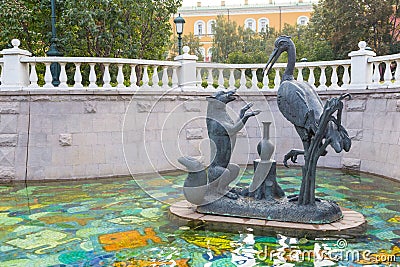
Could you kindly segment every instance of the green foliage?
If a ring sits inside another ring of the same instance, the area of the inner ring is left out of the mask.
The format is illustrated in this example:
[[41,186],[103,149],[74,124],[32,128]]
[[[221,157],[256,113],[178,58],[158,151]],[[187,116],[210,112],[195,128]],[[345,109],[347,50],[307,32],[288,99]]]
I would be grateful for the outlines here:
[[43,55],[45,50],[47,40],[46,36],[49,31],[50,24],[46,22],[44,18],[50,18],[50,1],[48,1],[47,6],[43,5],[40,0],[0,0],[0,50],[4,48],[10,47],[10,40],[16,38],[21,41],[21,47],[29,50],[35,55]]
[[[192,33],[188,34],[190,35],[186,35],[182,37],[183,46],[189,46],[191,50],[191,53],[196,55],[197,56],[199,61],[203,61],[204,59],[203,55],[201,51],[203,44],[200,43],[200,40],[198,36],[196,36]],[[176,51],[176,49],[173,50]]]
[[171,26],[169,22],[170,15],[176,13],[177,9],[181,4],[181,0],[143,0],[139,1],[133,0],[95,0],[82,1],[64,0],[60,20],[60,26],[63,30],[62,39],[66,54],[77,56],[120,57],[151,59],[158,59],[165,58],[165,54],[170,45]]
[[223,16],[218,16],[214,26],[214,32],[215,32],[213,40],[212,59],[215,62],[223,62],[237,64],[266,62],[268,58],[269,53],[271,53],[273,49],[273,43],[276,35],[273,29],[270,29],[266,32],[256,33],[250,29],[246,29],[243,27],[239,26],[233,21],[229,21]]
[[347,58],[350,51],[357,49],[357,43],[364,39],[372,49],[379,55],[386,54],[391,52],[391,47],[398,43],[398,31],[395,18],[399,5],[398,1],[382,0],[360,0],[348,1],[326,0],[321,0],[314,8],[314,12],[309,25],[309,37],[314,41],[318,40],[328,42],[332,48],[335,58],[340,59]]
[[[334,55],[331,46],[330,42],[324,39],[317,38],[314,34],[310,27],[304,26],[294,26],[287,24],[285,24],[282,30],[282,34],[285,35],[291,36],[292,39],[296,46],[296,61],[298,62],[303,59],[307,59],[307,61],[315,61],[334,60]],[[288,60],[285,53],[281,58],[280,62],[285,62]]]
[[[170,16],[175,13],[183,0],[90,0],[82,1],[64,0],[56,1],[57,30],[62,52],[67,56],[123,57],[127,58],[164,59],[170,45],[171,26],[169,20]],[[21,40],[21,46],[39,56],[43,56],[48,49],[51,34],[50,17],[50,0],[0,0],[0,49],[5,48],[14,37]]]
[[215,62],[226,62],[230,53],[238,50],[240,45],[239,44],[239,36],[237,30],[237,25],[235,21],[226,20],[224,16],[220,15],[217,18],[213,26],[213,30],[214,34],[212,52],[212,60]]

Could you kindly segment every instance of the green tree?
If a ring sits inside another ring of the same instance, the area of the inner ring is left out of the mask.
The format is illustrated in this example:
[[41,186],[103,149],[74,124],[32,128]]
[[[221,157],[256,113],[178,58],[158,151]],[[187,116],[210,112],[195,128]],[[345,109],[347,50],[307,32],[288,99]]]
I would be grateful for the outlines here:
[[[334,60],[333,50],[330,43],[325,39],[321,38],[317,38],[313,33],[307,26],[300,25],[292,26],[294,25],[285,24],[282,30],[282,34],[287,35],[291,37],[296,46],[296,61],[301,61],[305,59],[309,61]],[[283,62],[287,62],[286,53],[282,57]]]
[[[65,56],[125,57],[130,58],[157,59],[165,58],[170,45],[171,26],[169,20],[172,14],[176,13],[177,9],[181,4],[182,0],[90,0],[82,1],[65,0],[56,2],[57,10],[57,30],[60,41],[60,47]],[[5,48],[12,38],[17,38],[21,40],[21,46],[39,56],[43,56],[48,49],[51,32],[50,21],[50,0],[0,0],[0,49]]]
[[268,32],[256,33],[249,29],[245,29],[241,27],[238,27],[239,45],[235,51],[231,52],[228,56],[227,62],[230,63],[236,64],[265,63],[268,59],[268,58],[274,47],[274,42],[276,35],[273,29],[270,29]]
[[62,40],[66,54],[78,56],[117,57],[142,58],[145,59],[158,59],[165,58],[166,52],[170,46],[171,26],[169,22],[170,15],[176,13],[177,9],[181,4],[181,0],[143,0],[139,1],[133,0],[93,0],[81,1],[65,0],[63,3],[63,10],[60,17],[60,27],[63,29]]
[[235,21],[231,21],[227,20],[224,16],[220,15],[217,18],[213,26],[213,30],[214,34],[212,50],[211,49],[212,55],[212,60],[215,62],[226,62],[230,53],[238,50],[240,45],[239,41],[239,37],[237,29],[237,25]]
[[39,0],[0,0],[0,50],[10,46],[11,39],[18,38],[21,42],[21,47],[27,49],[35,55],[44,55],[48,41],[47,39],[50,25],[45,19],[50,17],[50,2],[46,6]]
[[266,62],[268,55],[272,52],[274,40],[276,36],[275,30],[271,28],[266,31],[258,33],[255,32],[250,29],[240,26],[238,27],[236,23],[227,20],[222,16],[218,16],[214,26],[214,33],[212,55],[212,60],[216,62],[224,62],[237,64],[246,63],[257,63]]
[[391,46],[398,42],[397,38],[393,38],[395,22],[394,16],[396,16],[395,10],[398,8],[398,1],[388,0],[359,0],[349,1],[327,0],[321,0],[314,8],[314,12],[309,25],[310,36],[313,41],[323,40],[331,44],[335,58],[347,58],[347,54],[356,48],[358,41],[365,40],[377,54],[385,54],[389,52]]
[[[184,46],[189,46],[191,50],[191,53],[196,55],[197,56],[199,61],[203,61],[204,59],[204,58],[202,51],[202,47],[204,45],[200,43],[200,38],[192,33],[188,34],[190,35],[184,35],[182,39],[183,45]],[[176,51],[176,49],[173,50]]]

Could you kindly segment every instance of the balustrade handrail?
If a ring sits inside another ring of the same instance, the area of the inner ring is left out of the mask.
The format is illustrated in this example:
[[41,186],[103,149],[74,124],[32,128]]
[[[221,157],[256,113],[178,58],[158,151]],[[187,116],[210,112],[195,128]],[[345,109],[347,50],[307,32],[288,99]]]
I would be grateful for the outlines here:
[[372,57],[368,59],[368,61],[369,63],[378,62],[386,61],[391,60],[400,60],[400,53],[396,54],[388,55]]
[[[199,62],[195,65],[199,68],[208,68],[231,69],[249,69],[256,68],[258,69],[263,68],[266,66],[264,63],[252,64],[246,64],[214,63],[208,63],[206,62],[200,63]],[[310,67],[329,66],[346,65],[350,65],[352,60],[348,59],[350,60],[346,60],[324,61],[302,62],[296,62],[295,66],[296,68],[301,67]],[[277,68],[284,68],[286,67],[286,63],[277,63],[272,67]]]
[[21,63],[51,63],[55,62],[62,63],[98,63],[117,64],[121,64],[144,65],[150,65],[169,66],[173,67],[174,66],[178,66],[182,65],[179,62],[167,61],[150,60],[138,59],[116,58],[111,58],[89,57],[22,57],[20,60]]

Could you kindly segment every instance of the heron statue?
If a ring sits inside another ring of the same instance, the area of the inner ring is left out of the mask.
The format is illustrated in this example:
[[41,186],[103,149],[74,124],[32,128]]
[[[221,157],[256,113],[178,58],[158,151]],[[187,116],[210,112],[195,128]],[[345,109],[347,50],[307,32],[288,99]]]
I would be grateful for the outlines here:
[[[299,195],[289,197],[289,201],[297,201],[301,205],[314,205],[316,200],[315,193],[316,165],[320,156],[324,156],[328,153],[326,149],[329,145],[338,153],[344,150],[348,152],[351,146],[351,141],[346,130],[341,124],[343,104],[342,100],[347,97],[351,98],[350,94],[345,94],[339,97],[330,99],[323,105],[322,101],[312,85],[306,82],[295,80],[293,75],[295,66],[296,56],[296,49],[294,44],[289,36],[279,36],[275,42],[275,47],[265,67],[264,71],[267,76],[274,64],[282,53],[286,51],[288,56],[288,62],[281,81],[277,94],[277,101],[278,107],[283,116],[293,124],[303,144],[303,150],[294,149],[287,153],[284,158],[284,165],[288,167],[287,162],[289,159],[296,164],[298,155],[304,155],[304,164],[302,167],[302,182]],[[336,117],[333,115],[336,111]]]

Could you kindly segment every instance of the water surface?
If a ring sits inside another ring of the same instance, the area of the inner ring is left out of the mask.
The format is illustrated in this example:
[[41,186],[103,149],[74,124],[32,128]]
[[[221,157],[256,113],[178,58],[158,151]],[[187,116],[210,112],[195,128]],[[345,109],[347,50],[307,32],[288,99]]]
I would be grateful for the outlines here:
[[[244,233],[224,233],[175,225],[168,217],[169,203],[182,199],[181,186],[186,175],[182,174],[158,176],[150,176],[138,179],[138,184],[133,178],[125,178],[109,180],[96,180],[43,183],[39,184],[16,184],[0,186],[0,266],[273,266],[364,266],[400,266],[400,227],[399,182],[367,174],[353,174],[335,170],[322,169],[317,172],[317,196],[336,201],[342,206],[360,212],[367,218],[368,224],[366,233],[357,237],[331,238],[326,240],[322,237],[315,239],[305,237],[298,239],[282,236],[253,236],[250,229]],[[296,193],[300,187],[301,173],[299,169],[278,169],[278,180],[287,194]],[[336,251],[301,261],[294,255],[297,250],[302,252],[307,251],[323,252]],[[250,170],[245,170],[238,185],[246,185],[254,172]],[[356,257],[355,252],[363,253],[368,252],[368,257]],[[354,254],[342,256],[349,251]],[[377,261],[386,257],[387,261]]]

